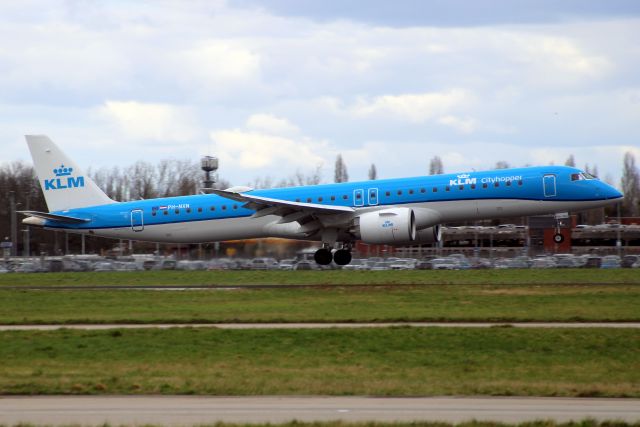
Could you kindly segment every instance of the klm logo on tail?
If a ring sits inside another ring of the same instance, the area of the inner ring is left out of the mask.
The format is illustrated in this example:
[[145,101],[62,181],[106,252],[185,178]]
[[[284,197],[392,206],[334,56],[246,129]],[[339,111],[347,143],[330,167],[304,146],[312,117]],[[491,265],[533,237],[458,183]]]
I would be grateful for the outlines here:
[[53,169],[53,173],[55,174],[56,178],[46,179],[44,181],[44,187],[45,191],[50,190],[55,190],[73,188],[79,188],[85,185],[83,176],[74,177],[72,176],[73,168],[69,167],[68,168],[62,165],[58,168]]

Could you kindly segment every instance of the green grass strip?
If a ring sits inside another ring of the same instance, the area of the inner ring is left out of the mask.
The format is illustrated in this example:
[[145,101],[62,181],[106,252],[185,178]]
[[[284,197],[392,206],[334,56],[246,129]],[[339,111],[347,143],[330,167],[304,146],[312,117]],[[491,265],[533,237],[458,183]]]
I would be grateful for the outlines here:
[[241,322],[360,322],[451,321],[494,321],[498,322],[557,321],[640,321],[640,285],[455,285],[403,286],[392,285],[384,287],[366,288],[361,287],[210,290],[171,291],[77,290],[64,291],[58,290],[0,290],[0,324],[139,323],[218,323]]
[[0,332],[0,394],[195,394],[218,395],[363,395],[386,396],[476,395],[640,397],[640,330],[594,329],[590,330],[493,328],[477,329],[403,328],[336,330],[224,330],[191,328],[162,330],[42,331]]
[[552,269],[550,270],[507,270],[423,271],[196,271],[192,272],[180,271],[111,272],[14,274],[0,275],[0,286],[10,286],[33,285],[41,286],[60,285],[184,285],[190,284],[207,285],[261,284],[288,285],[310,284],[319,285],[328,284],[337,285],[404,284],[594,284],[640,284],[640,275],[636,269],[614,269],[610,270],[588,269]]

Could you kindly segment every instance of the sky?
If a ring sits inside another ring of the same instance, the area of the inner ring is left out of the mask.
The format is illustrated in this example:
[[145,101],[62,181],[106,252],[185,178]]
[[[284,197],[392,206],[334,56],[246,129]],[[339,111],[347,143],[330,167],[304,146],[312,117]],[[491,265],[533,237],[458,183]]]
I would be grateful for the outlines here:
[[332,181],[335,156],[343,154],[352,181],[366,179],[370,164],[375,163],[380,178],[427,175],[430,158],[440,155],[447,173],[491,169],[500,160],[513,166],[563,164],[572,153],[579,167],[597,165],[600,176],[619,182],[624,152],[631,151],[640,158],[640,2],[613,0],[466,0],[331,0],[83,1],[27,1],[0,1],[0,162],[30,159],[23,134],[47,134],[85,168],[125,166],[141,159],[152,162],[168,158],[197,160],[204,154],[220,158],[220,176],[238,186],[269,176],[274,182],[300,172],[306,174],[320,167],[324,181]]

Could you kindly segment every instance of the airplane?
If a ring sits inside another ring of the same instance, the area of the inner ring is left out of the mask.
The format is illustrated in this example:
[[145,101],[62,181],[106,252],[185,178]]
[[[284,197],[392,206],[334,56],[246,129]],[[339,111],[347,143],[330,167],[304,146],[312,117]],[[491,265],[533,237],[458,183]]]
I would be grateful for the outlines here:
[[555,243],[562,243],[558,219],[567,212],[601,207],[622,201],[623,196],[618,190],[577,168],[564,166],[544,166],[379,180],[269,189],[255,189],[239,186],[204,194],[119,202],[110,199],[51,139],[43,135],[27,135],[26,139],[49,212],[20,211],[26,215],[23,224],[101,237],[154,242],[198,243],[254,238],[275,237],[322,242],[322,247],[315,252],[315,261],[321,265],[350,263],[353,244],[357,241],[368,243],[400,246],[438,243],[441,238],[441,223],[549,214],[556,214]]

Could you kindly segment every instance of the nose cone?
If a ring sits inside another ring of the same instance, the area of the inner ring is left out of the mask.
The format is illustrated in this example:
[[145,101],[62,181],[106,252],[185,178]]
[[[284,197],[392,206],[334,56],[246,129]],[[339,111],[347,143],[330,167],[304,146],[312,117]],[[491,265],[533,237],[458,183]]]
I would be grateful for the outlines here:
[[622,193],[612,186],[608,185],[607,186],[605,194],[607,199],[621,199],[624,197]]

